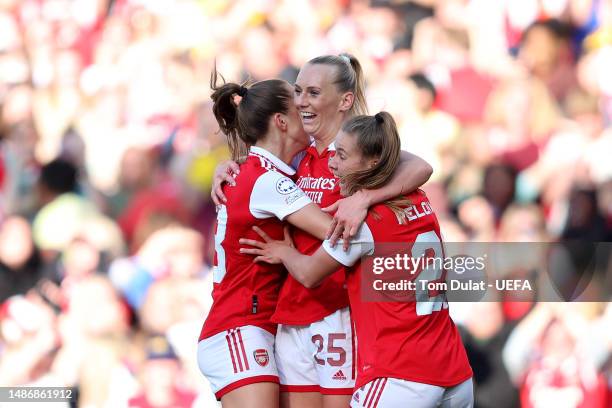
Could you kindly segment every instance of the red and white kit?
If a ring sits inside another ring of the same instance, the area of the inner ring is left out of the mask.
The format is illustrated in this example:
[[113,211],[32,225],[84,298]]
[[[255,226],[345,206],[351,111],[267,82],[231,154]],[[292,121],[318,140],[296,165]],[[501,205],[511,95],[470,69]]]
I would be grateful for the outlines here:
[[[328,277],[315,289],[307,289],[292,277],[288,276],[281,290],[276,311],[273,316],[273,321],[280,323],[276,340],[276,357],[280,377],[281,391],[300,392],[318,391],[324,394],[351,394],[355,378],[354,351],[355,346],[345,281],[345,268],[341,268],[336,272]],[[304,153],[297,168],[296,184],[314,202],[322,208],[331,205],[341,198],[338,179],[333,175],[328,166],[329,159],[336,153],[333,143],[319,155],[313,143]],[[318,249],[321,243],[319,239],[301,230],[293,229],[292,236],[295,246],[301,253],[310,255]]]
[[[376,247],[386,243],[405,243],[413,258],[421,258],[426,251],[429,257],[444,257],[438,221],[424,193],[419,190],[406,196],[411,203],[404,211],[407,217],[407,224],[400,224],[395,214],[386,205],[378,205],[373,207],[347,252],[343,251],[341,244],[332,249],[326,240],[322,245],[332,257],[344,265],[351,267],[347,272],[348,290],[359,343],[357,363],[358,368],[355,394],[359,394],[360,403],[353,400],[354,407],[363,402],[364,393],[358,389],[378,379],[376,394],[382,399],[388,393],[406,392],[405,399],[410,400],[406,387],[388,387],[389,381],[382,383],[379,379],[392,378],[429,385],[432,393],[439,393],[439,387],[450,389],[471,379],[472,371],[458,331],[448,313],[448,307],[443,294],[425,293],[425,301],[417,295],[411,302],[363,302],[361,280],[374,280],[374,271],[363,268],[359,261],[362,256],[373,254]],[[421,270],[414,276],[414,280],[427,276],[429,281],[442,279],[444,271],[435,269],[435,264]],[[427,243],[423,247],[414,243]],[[369,273],[373,276],[361,276]]]
[[198,360],[201,371],[209,380],[218,399],[228,392],[240,386],[257,382],[278,382],[278,375],[274,361],[274,337],[278,325],[270,321],[276,307],[280,288],[286,274],[282,265],[271,265],[264,263],[252,263],[253,256],[239,253],[239,238],[261,239],[253,230],[251,226],[258,226],[274,239],[283,239],[283,219],[312,202],[289,177],[294,174],[294,170],[271,153],[261,148],[251,147],[247,160],[242,164],[234,187],[227,184],[223,187],[228,203],[218,208],[215,242],[213,305],[199,337]]

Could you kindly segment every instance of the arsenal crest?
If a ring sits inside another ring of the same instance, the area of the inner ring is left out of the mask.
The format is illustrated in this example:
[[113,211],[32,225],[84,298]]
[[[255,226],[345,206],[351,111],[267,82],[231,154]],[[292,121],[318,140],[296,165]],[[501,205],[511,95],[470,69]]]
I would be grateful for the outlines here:
[[269,356],[267,350],[263,349],[258,349],[253,352],[253,353],[256,363],[263,367],[264,367],[268,364],[269,360]]

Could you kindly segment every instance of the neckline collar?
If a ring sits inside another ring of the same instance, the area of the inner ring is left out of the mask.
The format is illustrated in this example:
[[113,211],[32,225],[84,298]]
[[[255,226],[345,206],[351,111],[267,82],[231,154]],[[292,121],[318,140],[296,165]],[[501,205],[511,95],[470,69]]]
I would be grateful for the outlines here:
[[[335,141],[334,141],[321,153],[321,155],[325,154],[327,152],[336,151],[335,145]],[[316,148],[316,144],[314,140],[313,140],[309,147],[309,148],[314,149],[314,151],[318,153],[317,149]]]
[[270,161],[277,168],[288,175],[294,175],[296,171],[290,166],[283,161],[272,153],[265,149],[257,146],[250,146],[249,152],[263,157]]

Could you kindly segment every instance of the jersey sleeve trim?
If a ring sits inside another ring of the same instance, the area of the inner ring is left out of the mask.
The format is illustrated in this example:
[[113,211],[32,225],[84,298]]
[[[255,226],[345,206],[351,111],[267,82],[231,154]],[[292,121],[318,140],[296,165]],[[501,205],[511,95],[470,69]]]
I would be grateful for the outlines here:
[[330,256],[343,265],[349,267],[354,265],[362,256],[371,255],[374,251],[374,240],[370,229],[366,223],[363,223],[354,239],[350,242],[348,250],[344,252],[342,241],[337,242],[336,246],[332,248],[330,244],[329,240],[325,240],[322,245],[324,249]]

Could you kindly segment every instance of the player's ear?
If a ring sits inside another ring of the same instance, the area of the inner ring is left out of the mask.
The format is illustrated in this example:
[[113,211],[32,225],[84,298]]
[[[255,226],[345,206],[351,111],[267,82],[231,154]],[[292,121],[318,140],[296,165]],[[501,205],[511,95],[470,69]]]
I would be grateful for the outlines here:
[[354,94],[351,92],[345,92],[342,96],[340,103],[339,109],[341,112],[345,112],[351,109],[353,105],[354,101]]
[[287,116],[281,113],[275,113],[274,116],[274,123],[277,128],[282,131],[286,131],[288,127],[288,121]]
[[378,159],[380,158],[371,158],[367,160],[367,165],[368,169],[370,169],[376,166],[380,160]]

